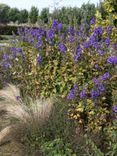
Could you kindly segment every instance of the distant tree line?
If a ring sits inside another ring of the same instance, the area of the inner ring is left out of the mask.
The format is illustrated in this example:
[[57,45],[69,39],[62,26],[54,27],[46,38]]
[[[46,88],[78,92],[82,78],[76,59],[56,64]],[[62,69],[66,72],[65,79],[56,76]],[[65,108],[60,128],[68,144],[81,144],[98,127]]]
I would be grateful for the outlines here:
[[0,4],[0,23],[5,24],[9,23],[10,22],[14,22],[12,23],[18,22],[18,24],[27,23],[30,21],[30,23],[34,24],[35,22],[36,24],[39,15],[38,12],[39,12],[37,8],[36,7],[32,7],[30,11],[30,12],[25,9],[20,10],[17,8],[10,8],[8,5],[4,4]]
[[18,24],[29,23],[34,24],[37,22],[40,24],[45,24],[49,22],[51,20],[56,18],[57,19],[63,23],[69,25],[67,24],[71,24],[77,27],[79,25],[83,22],[89,25],[89,23],[92,17],[94,17],[95,13],[97,9],[101,12],[103,18],[105,18],[108,14],[104,8],[103,5],[102,1],[98,6],[93,5],[95,4],[86,3],[88,4],[83,4],[80,8],[76,7],[73,8],[69,7],[62,7],[61,9],[57,9],[57,7],[51,14],[48,8],[43,8],[39,15],[39,11],[37,7],[32,6],[31,10],[29,11],[28,11],[25,9],[20,10],[16,8],[10,8],[8,5],[4,4],[0,4],[0,23],[6,24],[10,22],[14,22],[13,23],[17,22]]

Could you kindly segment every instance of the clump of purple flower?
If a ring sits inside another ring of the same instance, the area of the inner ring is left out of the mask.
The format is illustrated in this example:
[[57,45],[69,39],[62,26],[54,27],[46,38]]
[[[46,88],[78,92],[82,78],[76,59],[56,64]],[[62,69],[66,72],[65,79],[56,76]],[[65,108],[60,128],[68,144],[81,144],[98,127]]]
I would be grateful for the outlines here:
[[93,81],[95,84],[96,88],[94,89],[92,89],[91,93],[91,97],[94,98],[99,97],[105,89],[105,87],[106,87],[104,82],[106,82],[104,81],[110,78],[110,74],[107,72],[105,73],[100,77],[98,78],[100,79],[94,78],[93,77]]
[[40,64],[42,61],[42,56],[38,56],[36,59],[36,62]]
[[21,100],[21,96],[16,96],[16,100],[18,101]]
[[101,78],[102,81],[104,81],[109,78],[110,78],[110,74],[108,72],[104,73],[104,74]]
[[79,57],[80,58],[82,50],[79,45],[77,48],[75,45],[74,52],[74,60],[77,61],[78,61]]
[[48,39],[53,39],[55,34],[55,30],[54,29],[50,29],[47,31],[47,35]]
[[113,64],[117,64],[117,56],[109,56],[107,60],[107,63],[115,65]]
[[59,43],[58,47],[61,52],[66,52],[67,49],[64,43]]
[[117,112],[117,105],[114,105],[113,108],[113,110],[116,114]]
[[83,99],[86,95],[86,90],[84,88],[80,93],[80,98]]
[[75,84],[73,89],[71,89],[67,97],[67,99],[70,99],[71,100],[75,98],[76,94],[78,88],[76,84]]
[[96,23],[96,19],[97,18],[93,17],[90,22],[91,25],[94,25]]

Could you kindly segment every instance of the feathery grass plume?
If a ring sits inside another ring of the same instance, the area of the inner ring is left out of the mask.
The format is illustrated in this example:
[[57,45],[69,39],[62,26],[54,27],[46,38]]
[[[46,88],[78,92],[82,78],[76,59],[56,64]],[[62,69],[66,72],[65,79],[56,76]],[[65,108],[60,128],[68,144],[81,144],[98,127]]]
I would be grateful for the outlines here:
[[19,103],[19,100],[17,100],[17,97],[20,97],[20,93],[19,89],[15,86],[11,84],[7,84],[7,85],[4,89],[0,90],[0,99],[1,97],[4,101],[4,102],[8,104],[8,103],[11,104],[11,103],[14,104]]
[[35,129],[35,130],[38,129],[39,131],[39,126],[42,122],[48,118],[51,111],[52,106],[52,102],[49,102],[52,100],[45,100],[39,99],[41,100],[37,100],[33,102],[31,99],[31,104],[32,105],[28,106],[23,103],[24,102],[16,103],[16,105],[9,105],[6,107],[7,113],[7,117],[10,119],[14,119],[18,122],[16,122],[17,126],[19,123],[21,127],[21,123],[26,128],[30,130]]
[[25,115],[25,118],[29,118],[29,115],[31,115],[31,119],[34,114],[36,117],[43,118],[47,117],[47,114],[48,116],[52,106],[52,99],[42,100],[43,99],[38,99],[34,101],[31,98],[30,101],[30,106],[26,106],[23,102],[20,97],[20,92],[18,88],[19,87],[17,87],[13,85],[9,84],[2,90],[0,90],[0,99],[1,97],[2,101],[0,101],[0,103],[3,107],[3,105],[6,106],[7,114],[11,117],[22,119]]
[[16,86],[9,84],[4,89],[0,91],[0,98],[4,98],[3,99],[0,104],[2,104],[2,106],[6,111],[6,117],[10,120],[14,122],[11,122],[11,126],[12,124],[14,125],[20,129],[22,128],[20,127],[24,127],[21,129],[25,131],[22,133],[26,133],[27,130],[30,131],[31,134],[33,130],[34,130],[38,131],[43,122],[49,117],[52,108],[53,102],[55,100],[51,99],[44,100],[42,99],[38,99],[34,101],[31,98],[30,100],[30,104],[28,105],[24,104],[22,100],[19,100],[15,97],[20,97],[20,93],[19,89]]
[[11,84],[7,84],[7,86],[1,90],[0,91],[0,112],[5,112],[7,107],[9,106],[7,105],[14,105],[15,103],[15,105],[21,101],[16,99],[18,98],[16,97],[20,97],[20,93],[19,89],[15,86]]
[[1,144],[8,135],[10,134],[11,130],[12,127],[10,126],[8,126],[4,128],[0,133],[0,146]]

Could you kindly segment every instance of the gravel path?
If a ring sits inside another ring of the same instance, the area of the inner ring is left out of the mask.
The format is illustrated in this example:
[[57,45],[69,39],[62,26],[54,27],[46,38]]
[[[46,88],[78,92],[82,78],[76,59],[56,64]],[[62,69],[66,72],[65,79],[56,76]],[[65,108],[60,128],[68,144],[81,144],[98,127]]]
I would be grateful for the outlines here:
[[[5,139],[0,140],[0,156],[25,156],[23,153],[22,146],[23,145],[21,145],[16,142],[12,140],[10,134],[7,135],[3,138]],[[8,119],[6,119],[4,115],[4,111],[1,111],[0,114],[0,136],[2,132],[5,127],[8,126],[9,122]],[[4,132],[7,133],[7,130]]]
[[15,142],[11,141],[12,142],[7,142],[7,143],[1,146],[0,147],[0,156],[24,156],[21,150],[21,146]]

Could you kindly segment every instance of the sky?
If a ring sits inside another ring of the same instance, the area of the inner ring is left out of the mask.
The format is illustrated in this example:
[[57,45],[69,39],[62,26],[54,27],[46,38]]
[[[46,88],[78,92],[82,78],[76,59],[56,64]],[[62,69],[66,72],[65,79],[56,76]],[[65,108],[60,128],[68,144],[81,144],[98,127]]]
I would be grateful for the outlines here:
[[[73,7],[75,6],[80,7],[83,3],[87,3],[89,0],[0,0],[0,3],[3,3],[9,5],[11,7],[15,7],[19,9],[25,9],[30,10],[31,6],[36,6],[39,10],[40,12],[42,9],[43,8],[49,7],[51,11],[53,10],[54,6],[54,4],[57,4],[55,5],[56,7],[69,6]],[[100,2],[98,1],[100,0],[90,0],[90,4],[91,3],[94,3],[95,5]],[[58,3],[59,1],[59,5]]]

